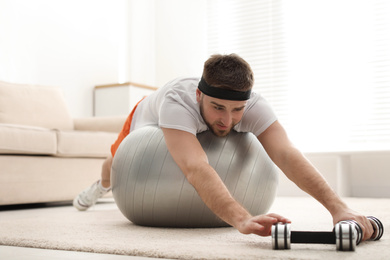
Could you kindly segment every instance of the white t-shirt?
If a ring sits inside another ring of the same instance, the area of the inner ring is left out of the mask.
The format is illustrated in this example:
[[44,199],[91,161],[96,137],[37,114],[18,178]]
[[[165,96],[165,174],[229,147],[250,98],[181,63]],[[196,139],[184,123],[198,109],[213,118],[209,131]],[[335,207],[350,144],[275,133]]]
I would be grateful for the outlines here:
[[[195,135],[208,129],[200,113],[200,109],[199,104],[196,100],[196,91],[200,78],[179,78],[169,82],[164,86],[160,88],[154,93],[144,99],[138,106],[134,114],[130,131],[149,125],[156,125],[160,127],[181,130],[191,133]],[[256,137],[264,131],[274,122],[277,120],[276,116],[267,101],[257,93],[252,92],[251,96],[247,103],[242,119],[233,129],[238,132],[252,132]]]

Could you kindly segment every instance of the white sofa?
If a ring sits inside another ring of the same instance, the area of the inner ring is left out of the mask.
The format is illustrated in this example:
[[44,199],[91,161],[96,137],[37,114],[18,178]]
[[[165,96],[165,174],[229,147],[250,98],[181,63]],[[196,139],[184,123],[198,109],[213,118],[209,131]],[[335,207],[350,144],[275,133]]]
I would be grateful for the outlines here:
[[122,117],[98,118],[81,118],[75,119],[71,118],[60,89],[56,87],[16,84],[0,82],[0,205],[62,201],[72,200],[78,193],[99,178],[102,163],[110,152],[110,146],[115,140],[126,118]]

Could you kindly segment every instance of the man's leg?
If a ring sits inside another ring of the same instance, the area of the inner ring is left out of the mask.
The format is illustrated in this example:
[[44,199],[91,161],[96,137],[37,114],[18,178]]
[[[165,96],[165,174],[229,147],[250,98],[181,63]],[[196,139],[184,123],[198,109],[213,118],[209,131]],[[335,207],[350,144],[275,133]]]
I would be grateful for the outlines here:
[[102,166],[101,179],[96,182],[91,186],[83,191],[74,199],[73,204],[78,210],[83,211],[87,210],[90,207],[96,204],[97,200],[102,197],[106,194],[111,190],[110,183],[111,168],[113,157],[110,155],[104,162]]
[[101,180],[101,184],[103,188],[109,189],[111,186],[110,180],[111,174],[111,168],[113,159],[114,158],[110,155],[104,162],[102,166]]
[[111,190],[110,175],[111,177],[111,167],[113,159],[113,156],[115,156],[116,151],[123,140],[130,132],[131,125],[134,113],[138,105],[143,99],[140,100],[132,110],[123,126],[122,130],[119,134],[117,139],[111,147],[111,154],[104,162],[102,166],[101,179],[96,182],[90,187],[83,191],[74,199],[73,204],[79,211],[84,211],[95,204],[97,200],[103,196]]

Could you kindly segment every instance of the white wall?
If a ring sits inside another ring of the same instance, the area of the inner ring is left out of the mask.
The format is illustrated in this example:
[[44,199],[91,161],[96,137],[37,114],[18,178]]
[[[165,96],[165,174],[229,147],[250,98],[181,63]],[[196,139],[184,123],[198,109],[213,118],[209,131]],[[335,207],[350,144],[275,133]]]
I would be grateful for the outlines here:
[[120,44],[125,36],[124,32],[125,0],[85,0],[81,1],[75,0],[58,1],[44,0],[0,0],[0,80],[17,83],[40,84],[58,86],[62,88],[71,112],[72,116],[92,116],[92,92],[94,85],[118,82],[118,73]]
[[128,63],[128,72],[126,81],[130,81],[159,87],[171,80],[177,77],[186,76],[200,76],[202,72],[204,62],[207,58],[206,37],[207,28],[205,22],[206,0],[130,0],[129,11],[129,18],[128,22],[129,28],[128,40],[129,44]]
[[155,86],[161,86],[175,77],[200,75],[206,55],[206,28],[203,17],[205,13],[205,0],[93,0],[33,0],[0,0],[0,80],[17,83],[40,84],[58,86],[62,88],[72,115],[76,117],[92,115],[93,87],[97,85],[130,81]]
[[204,61],[208,58],[206,46],[207,40],[207,29],[205,21],[206,0],[159,0],[155,2],[156,8],[156,85],[160,86],[177,77],[184,76],[201,76]]
[[127,27],[128,29],[126,33],[127,39],[126,53],[125,55],[126,59],[124,62],[127,66],[123,71],[125,77],[121,78],[121,81],[125,82],[129,81],[149,85],[155,86],[156,82],[155,71],[156,71],[155,50],[156,46],[155,33],[155,25],[156,21],[155,16],[156,11],[155,8],[155,0],[129,0],[127,19]]

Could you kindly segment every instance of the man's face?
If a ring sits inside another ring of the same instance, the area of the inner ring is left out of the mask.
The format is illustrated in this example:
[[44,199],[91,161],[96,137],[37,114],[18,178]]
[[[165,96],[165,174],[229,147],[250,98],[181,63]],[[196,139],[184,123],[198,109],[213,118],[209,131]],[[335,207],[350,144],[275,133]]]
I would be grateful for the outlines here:
[[216,136],[222,137],[228,135],[234,126],[239,123],[242,118],[247,101],[235,101],[219,99],[204,95],[201,91],[197,90],[196,95],[197,101],[200,105],[200,109],[201,115],[209,128]]

